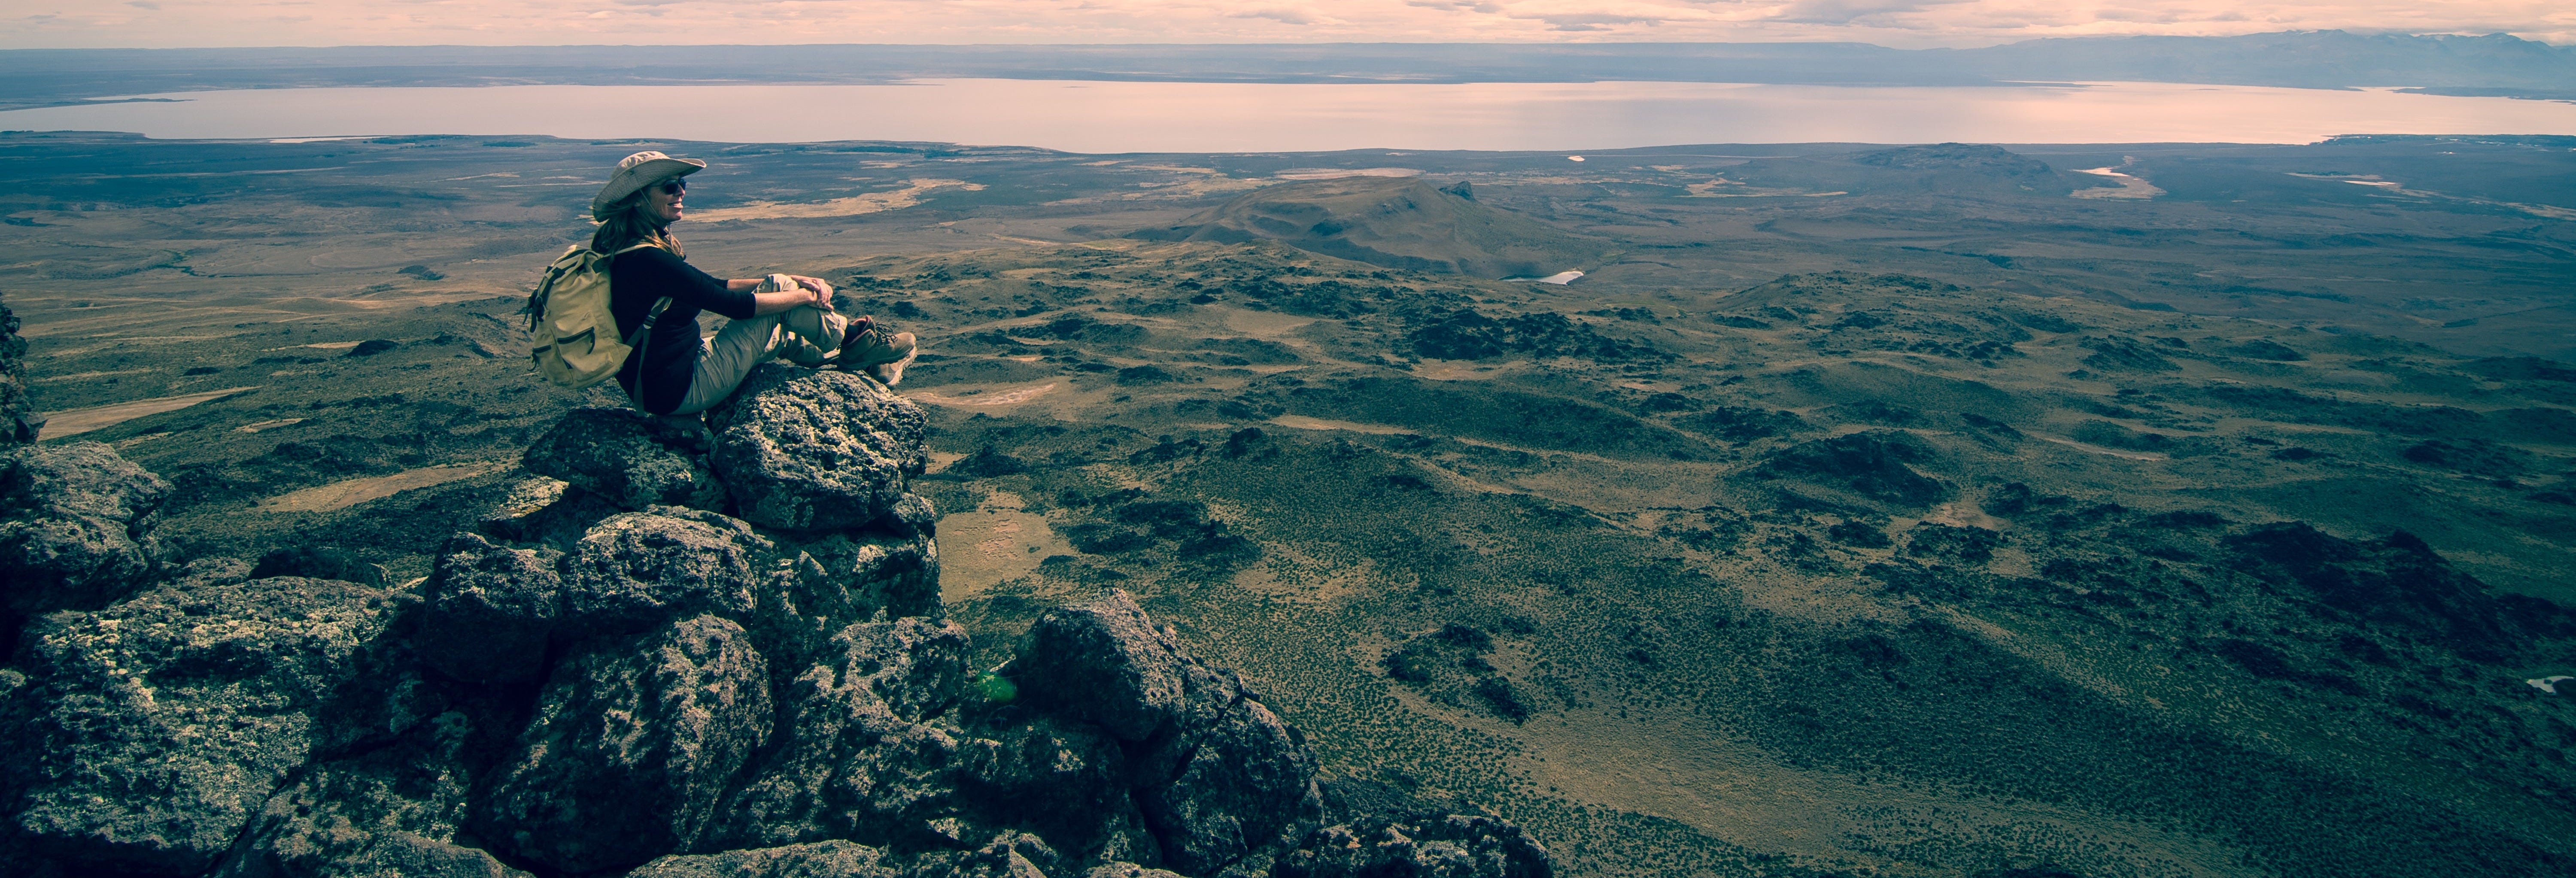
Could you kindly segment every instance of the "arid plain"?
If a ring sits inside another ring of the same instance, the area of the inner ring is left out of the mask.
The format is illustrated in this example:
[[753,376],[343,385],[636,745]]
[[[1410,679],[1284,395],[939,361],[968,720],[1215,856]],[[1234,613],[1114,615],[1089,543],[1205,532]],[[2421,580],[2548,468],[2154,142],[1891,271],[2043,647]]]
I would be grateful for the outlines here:
[[5,134],[6,303],[25,321],[30,391],[54,438],[103,440],[177,486],[160,533],[193,556],[326,547],[398,587],[419,579],[448,533],[550,490],[518,457],[567,407],[616,399],[553,389],[529,374],[519,308],[536,271],[574,239],[601,168],[640,148],[708,158],[679,231],[695,264],[724,275],[797,270],[839,283],[842,306],[921,334],[925,353],[898,390],[930,408],[944,597],[993,661],[1046,607],[1123,587],[1210,660],[1238,669],[1323,757],[1335,794],[1510,818],[1578,875],[2558,875],[2576,871],[2576,697],[2544,681],[2576,671],[2576,319],[2576,138],[2346,138],[2309,146],[1703,146],[1588,153],[1402,153],[1102,156],[923,144],[773,146],[468,138],[178,143],[106,134]]

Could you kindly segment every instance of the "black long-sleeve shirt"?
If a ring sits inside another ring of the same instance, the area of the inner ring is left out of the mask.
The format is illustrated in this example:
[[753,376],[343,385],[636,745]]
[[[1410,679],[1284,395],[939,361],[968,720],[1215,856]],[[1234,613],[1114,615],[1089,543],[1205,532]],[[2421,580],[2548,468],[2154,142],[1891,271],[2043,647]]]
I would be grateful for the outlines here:
[[700,311],[710,311],[734,319],[747,319],[756,314],[757,300],[751,292],[730,290],[726,281],[704,273],[667,251],[657,247],[634,250],[614,258],[611,269],[611,309],[623,337],[634,333],[659,298],[669,296],[673,302],[656,321],[648,342],[639,345],[640,357],[632,353],[616,378],[632,399],[639,376],[644,383],[643,409],[656,413],[668,413],[678,408],[687,396],[701,351],[697,320]]

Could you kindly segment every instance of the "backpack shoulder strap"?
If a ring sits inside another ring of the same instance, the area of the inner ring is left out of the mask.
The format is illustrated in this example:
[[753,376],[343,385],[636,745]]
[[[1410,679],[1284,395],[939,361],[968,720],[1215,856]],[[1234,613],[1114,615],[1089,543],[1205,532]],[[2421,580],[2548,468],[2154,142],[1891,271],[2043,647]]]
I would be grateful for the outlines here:
[[625,341],[630,348],[638,347],[639,340],[648,336],[658,319],[673,301],[672,297],[660,297],[649,310],[637,328]]
[[[645,316],[634,333],[625,340],[628,347],[633,348],[638,345],[638,340],[647,336],[662,314],[674,300],[666,296],[658,299]],[[609,257],[621,256],[640,249],[657,248],[656,244],[649,242],[642,242],[618,250]]]

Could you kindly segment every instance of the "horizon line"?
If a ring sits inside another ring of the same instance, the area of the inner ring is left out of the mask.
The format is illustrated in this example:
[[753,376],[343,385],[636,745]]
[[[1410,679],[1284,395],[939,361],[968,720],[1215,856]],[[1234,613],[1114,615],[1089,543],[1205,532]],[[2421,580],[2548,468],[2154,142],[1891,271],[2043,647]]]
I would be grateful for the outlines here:
[[1899,52],[1964,52],[2032,43],[2138,40],[2224,41],[2266,36],[2340,34],[2359,37],[2390,37],[2483,39],[2501,37],[2556,49],[2576,48],[2576,43],[2560,44],[2504,32],[2420,31],[2325,28],[2271,31],[2226,35],[2122,34],[2035,37],[1980,46],[1905,48],[1854,40],[1681,41],[1610,39],[1568,40],[1385,41],[1199,41],[1072,43],[1016,42],[932,43],[876,42],[747,43],[739,42],[573,43],[361,43],[318,45],[269,45],[16,47],[0,48],[0,53],[29,52],[133,52],[355,49],[555,49],[578,48],[712,48],[735,47],[788,48],[863,47],[944,48],[1097,48],[1411,46],[1612,47],[1623,46],[1860,46]]

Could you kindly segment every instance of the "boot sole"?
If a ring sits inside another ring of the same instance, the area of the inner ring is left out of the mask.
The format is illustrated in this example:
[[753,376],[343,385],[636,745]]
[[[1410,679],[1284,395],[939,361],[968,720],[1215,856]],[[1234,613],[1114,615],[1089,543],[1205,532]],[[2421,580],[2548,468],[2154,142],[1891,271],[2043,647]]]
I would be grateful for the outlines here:
[[913,362],[918,353],[917,349],[892,362],[866,367],[865,371],[886,386],[891,387],[900,383],[905,368]]

